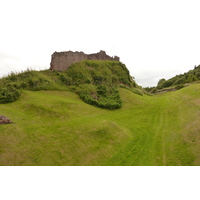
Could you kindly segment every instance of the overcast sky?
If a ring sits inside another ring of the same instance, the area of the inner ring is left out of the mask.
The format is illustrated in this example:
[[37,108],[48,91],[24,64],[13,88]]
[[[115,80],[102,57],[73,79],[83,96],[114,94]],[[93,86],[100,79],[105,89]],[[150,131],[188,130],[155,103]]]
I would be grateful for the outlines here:
[[199,19],[200,21],[199,9],[200,2],[192,0],[104,0],[16,0],[0,0],[0,77],[7,74],[12,71],[20,71],[29,68],[38,70],[50,68],[51,54],[55,51],[83,51],[86,53],[95,53],[104,49],[109,56],[118,55],[121,61],[125,63],[131,74],[135,78],[137,83],[143,87],[156,85],[159,79],[164,78],[168,79],[173,76],[187,71],[200,64],[200,36]]

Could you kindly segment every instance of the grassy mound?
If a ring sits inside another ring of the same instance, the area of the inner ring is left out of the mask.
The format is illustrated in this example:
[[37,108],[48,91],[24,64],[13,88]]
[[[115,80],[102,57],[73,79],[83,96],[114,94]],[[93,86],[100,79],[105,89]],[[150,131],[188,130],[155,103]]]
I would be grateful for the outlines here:
[[[130,89],[138,94],[143,95],[141,88],[136,88],[137,86],[133,79],[130,77],[129,72],[124,64],[120,62],[114,61],[93,61],[82,61],[71,65],[69,69],[63,72],[53,71],[48,70],[42,71],[34,71],[28,70],[24,72],[20,73],[12,73],[8,76],[0,80],[0,88],[3,88],[9,86],[9,88],[13,88],[12,91],[27,90],[35,91],[46,90],[51,90],[70,91],[74,92],[79,95],[80,98],[87,103],[93,105],[103,108],[112,109],[120,108],[122,102],[119,93],[119,87],[124,87]],[[0,102],[5,101],[1,91],[0,89]],[[20,95],[15,95],[16,98],[10,98],[7,102],[13,101],[17,99]]]

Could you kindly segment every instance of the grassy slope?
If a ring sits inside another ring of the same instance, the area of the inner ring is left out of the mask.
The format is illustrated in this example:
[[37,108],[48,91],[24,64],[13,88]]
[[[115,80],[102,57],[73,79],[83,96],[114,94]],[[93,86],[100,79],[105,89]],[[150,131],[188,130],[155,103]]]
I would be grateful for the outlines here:
[[0,125],[0,165],[200,165],[200,126],[199,122],[200,110],[200,85],[196,84],[175,92],[167,93],[154,96],[139,96],[125,89],[120,89],[120,94],[123,100],[123,104],[122,108],[112,111],[98,108],[84,103],[76,94],[65,91],[40,91],[34,92],[28,91],[24,91],[20,99],[14,103],[4,104],[0,104],[0,113],[5,115],[15,122],[15,124],[5,125]]
[[140,95],[149,94],[144,90],[138,86],[130,75],[128,70],[124,64],[120,62],[114,61],[102,61],[87,60],[79,62],[73,64],[65,71],[60,72],[58,71],[45,70],[41,71],[34,71],[27,69],[26,71],[19,73],[12,73],[5,77],[0,80],[0,103],[4,103],[13,102],[17,100],[20,95],[20,90],[25,90],[38,91],[45,90],[51,91],[55,90],[64,91],[70,91],[78,94],[81,99],[88,104],[112,110],[121,107],[121,100],[118,89],[120,87],[127,88],[131,90],[131,91]]

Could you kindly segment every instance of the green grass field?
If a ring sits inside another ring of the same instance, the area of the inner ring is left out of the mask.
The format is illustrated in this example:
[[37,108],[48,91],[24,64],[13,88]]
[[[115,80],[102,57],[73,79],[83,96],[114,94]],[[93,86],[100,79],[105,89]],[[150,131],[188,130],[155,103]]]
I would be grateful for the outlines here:
[[33,166],[37,165],[41,166],[52,165],[111,165],[155,166],[156,165],[200,165],[200,124],[199,120],[200,114],[200,84],[195,84],[174,92],[170,92],[152,96],[143,96],[137,95],[126,89],[120,88],[120,94],[122,101],[122,108],[114,110],[108,110],[95,107],[85,103],[74,93],[66,91],[31,91],[23,90],[21,97],[16,102],[5,104],[0,104],[0,115],[4,115],[16,123],[5,125],[0,125],[0,165],[29,165]]

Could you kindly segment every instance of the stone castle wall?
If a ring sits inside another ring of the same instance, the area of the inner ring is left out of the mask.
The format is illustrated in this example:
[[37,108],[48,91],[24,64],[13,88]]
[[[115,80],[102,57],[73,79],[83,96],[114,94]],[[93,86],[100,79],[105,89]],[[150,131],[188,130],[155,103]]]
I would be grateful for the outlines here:
[[50,66],[50,70],[55,70],[62,71],[67,70],[69,66],[73,63],[78,62],[84,60],[112,60],[119,61],[119,57],[115,56],[114,58],[107,55],[105,51],[101,51],[97,53],[93,54],[86,54],[82,52],[76,52],[68,51],[66,52],[55,52],[52,54]]

